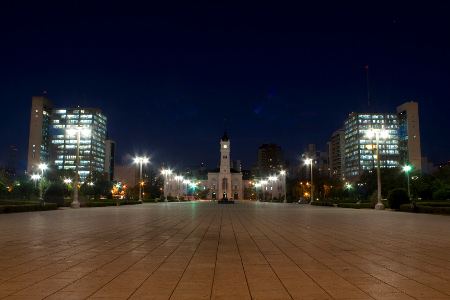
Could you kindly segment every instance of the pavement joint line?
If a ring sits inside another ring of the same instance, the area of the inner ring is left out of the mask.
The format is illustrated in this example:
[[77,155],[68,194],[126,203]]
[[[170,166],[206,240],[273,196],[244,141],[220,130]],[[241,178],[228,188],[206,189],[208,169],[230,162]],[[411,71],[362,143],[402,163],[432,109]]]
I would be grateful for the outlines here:
[[[53,255],[58,253],[66,251],[71,248],[75,248],[89,243],[91,241],[87,241],[85,242],[80,244],[76,244],[69,248],[67,248],[58,252],[53,253],[51,254],[46,255],[48,256]],[[102,244],[105,244],[105,242],[103,242],[96,245],[95,245],[88,249],[94,248]],[[40,244],[34,244],[33,246],[43,245],[48,244],[43,242]],[[21,264],[25,264],[35,260],[37,259],[32,259],[23,263]],[[17,258],[21,256],[25,256],[25,254],[21,255],[12,258]],[[112,232],[111,235],[113,235],[117,233],[116,230],[113,234]],[[122,231],[129,231],[129,229],[125,229]],[[39,251],[37,251],[33,253],[38,253]],[[44,249],[40,251],[42,251],[47,250],[45,249]],[[119,239],[120,237],[116,238]],[[163,217],[160,218],[163,219]],[[125,237],[127,235],[126,233]],[[8,268],[3,269],[4,270]],[[78,230],[81,231],[83,230]],[[69,225],[68,227],[70,227]],[[102,232],[104,232],[103,230]],[[65,244],[67,244],[66,242]]]
[[[432,289],[436,289],[413,278],[409,277],[406,276],[394,270],[389,269],[385,266],[372,262],[373,263],[378,265],[379,266],[392,272],[400,275],[407,278],[420,284],[422,284]],[[373,277],[372,275],[364,271],[351,263],[340,258],[337,258],[349,264],[367,274]],[[360,258],[368,261],[370,261],[365,258],[361,256],[354,253],[350,254],[360,257]],[[364,249],[364,250],[378,255],[379,254],[372,251]],[[441,291],[437,290],[440,292],[448,296],[450,296],[448,293]],[[393,286],[386,282],[380,279],[377,280],[379,280],[384,282],[384,283],[393,287]],[[297,237],[302,238],[296,234],[290,233]],[[331,255],[333,255],[331,253],[324,250],[321,250],[326,252]],[[320,240],[323,241],[325,240],[322,240],[318,237],[316,238]],[[339,276],[346,280],[346,279],[341,276],[337,274]],[[437,275],[430,274],[429,275],[435,276]],[[414,297],[413,296],[408,294],[408,296]],[[289,233],[291,231],[285,230]],[[327,241],[324,242],[331,244]],[[323,235],[325,235],[322,233],[318,233]],[[444,278],[440,278],[444,280],[446,280]],[[272,222],[275,226],[276,224]],[[406,294],[408,293],[402,292]],[[269,228],[272,230],[274,229]],[[398,290],[401,292],[403,291]],[[407,266],[410,267],[412,266]]]
[[[291,299],[293,299],[292,295],[286,287],[280,278],[277,273],[273,268],[272,264],[268,261],[266,257],[263,252],[263,254],[264,258],[270,267],[272,271],[275,275]],[[245,228],[247,233],[249,233],[248,230],[239,218],[239,217],[235,212],[235,214],[237,221],[241,223],[241,225]],[[257,248],[262,252],[260,248],[251,235],[249,234],[250,237]],[[244,274],[245,272],[245,267],[242,261],[242,256],[241,258],[241,262],[244,269]],[[237,240],[236,241],[239,250],[239,244]],[[277,248],[278,246],[274,244]]]
[[[214,216],[212,217],[208,226],[204,232],[202,236],[202,240],[198,243],[196,248],[194,252],[191,256],[188,263],[187,262],[187,266],[183,271],[176,285],[173,289],[169,297],[169,299],[171,299],[175,291],[187,270],[200,245],[208,230],[213,222],[216,215],[217,215],[217,210],[214,214]],[[184,243],[180,243],[180,247],[182,244]],[[200,226],[202,223],[199,224],[199,225]],[[196,229],[198,228],[197,226]]]
[[217,242],[215,259],[214,266],[213,277],[210,291],[210,295],[214,294],[213,293],[214,285],[216,274],[217,258],[218,260],[219,247],[221,234],[222,226],[223,213],[223,209],[219,211],[221,212],[220,217],[218,236]]
[[[134,248],[130,250],[110,261],[101,266],[85,275],[85,276],[94,272],[101,268],[101,267],[110,263],[118,259],[133,250]],[[68,268],[50,276],[40,281],[33,284],[34,285],[39,283],[45,280],[58,274],[68,270],[69,269],[81,264],[85,262],[81,262],[79,263],[74,265]],[[48,297],[60,291],[71,284],[76,283],[74,282],[78,281],[84,277],[84,276],[68,284],[52,294],[48,296]],[[99,256],[103,254],[102,252],[98,252],[100,253],[88,259],[91,259]],[[103,242],[88,249],[92,249],[105,243]],[[117,248],[128,242],[125,242],[113,248],[111,249],[113,249]],[[16,277],[15,278],[31,272],[35,270],[31,271],[27,272]],[[14,293],[8,296],[10,296],[22,290],[19,290]],[[141,245],[146,242],[144,242],[139,245],[135,247],[135,248],[140,246]],[[183,220],[178,223],[177,224],[181,223],[184,221]],[[145,235],[145,233],[144,233],[139,236],[141,236]],[[73,254],[72,256],[79,254],[78,252],[77,254]],[[27,288],[28,287],[21,289],[23,290]],[[162,216],[161,219],[165,219]],[[175,220],[175,217],[171,218]],[[152,232],[153,230],[149,231]],[[120,237],[116,238],[119,239]]]
[[[178,249],[179,249],[182,244],[182,242],[180,242],[178,246],[175,248],[174,248],[172,252],[166,256],[166,257],[154,271],[143,281],[142,282],[128,298],[131,298],[147,280],[153,275],[155,271],[159,269],[159,268],[170,256],[173,253]],[[185,238],[182,240],[184,241],[194,232],[197,227],[201,225],[203,220],[207,218],[211,213],[212,212],[205,212],[206,216],[200,221],[198,223],[196,227],[192,229],[190,233],[188,234],[186,234]],[[179,230],[176,234],[172,235],[173,236],[174,236],[182,230],[192,224],[192,223],[193,222],[189,223],[184,227]],[[148,256],[149,254],[150,256],[151,252],[147,254]]]
[[[280,253],[282,253],[290,260],[302,270],[303,269],[282,250],[276,244],[272,242],[270,238],[263,232],[251,221],[246,218],[250,223],[256,229],[263,235],[276,247],[280,250]],[[327,294],[332,298],[333,298],[330,293],[326,290],[313,278],[307,272],[303,271],[311,280],[315,283]],[[271,266],[272,270],[280,281],[281,283],[281,280],[276,272],[273,268],[271,263],[267,260],[266,256],[262,253],[268,264]],[[254,240],[252,236],[250,234],[250,237],[258,248],[259,249],[258,243]],[[291,297],[292,299],[292,295],[288,292]],[[283,285],[287,291],[287,288]],[[308,255],[310,254],[306,253],[304,253]]]
[[[99,208],[92,210],[62,210],[55,213],[29,213],[0,216],[0,254],[0,298],[17,299],[38,299],[70,296],[77,298],[123,297],[137,299],[143,296],[199,299],[203,297],[213,299],[227,295],[258,298],[332,299],[388,299],[402,297],[410,299],[450,299],[450,262],[444,252],[450,245],[450,232],[446,231],[448,216],[439,216],[377,211],[282,205],[276,203],[238,202],[232,206],[219,206],[216,202],[185,205],[134,206],[124,209]],[[63,292],[64,289],[78,292]]]
[[[363,293],[372,298],[374,298],[368,294],[357,286],[356,286],[351,282],[347,279],[343,277],[335,271],[331,269],[331,268],[319,261],[316,257],[312,256],[309,253],[302,251],[306,254],[321,264],[329,270],[334,273],[341,278],[349,283],[353,286],[358,289]],[[275,233],[300,250],[297,245],[291,242],[285,238],[280,234],[273,229],[268,227],[267,225],[263,224],[260,222],[262,226],[266,226],[269,230],[271,230]],[[306,274],[328,294],[332,297],[323,287],[322,285],[315,280],[305,271],[305,275]],[[289,257],[284,251],[279,248],[281,252],[287,256],[290,260],[300,268],[301,268],[298,264]],[[321,249],[309,241],[306,240],[294,234],[294,235],[317,248]],[[357,267],[351,264],[349,264],[361,271],[371,276],[371,275]],[[275,225],[279,228],[277,224],[272,221],[271,223]],[[340,258],[336,258],[345,262],[348,263]],[[398,290],[398,292],[404,293],[402,291]],[[287,229],[285,231],[290,233]],[[266,217],[265,220],[269,220]],[[309,235],[308,231],[306,234]],[[321,250],[325,252],[327,251],[323,250]],[[387,284],[387,283],[383,281],[383,282]],[[330,254],[329,252],[326,253]]]
[[[19,277],[26,274],[40,269],[44,269],[46,267],[44,266],[37,268],[21,274],[13,278],[7,279],[9,280],[1,281],[3,282]],[[91,247],[84,250],[82,251],[86,251],[102,245],[108,243],[106,242],[101,242],[101,243],[94,245]],[[81,244],[77,244],[70,248],[75,248],[89,243],[89,241],[86,242]],[[58,252],[53,253],[45,256],[43,257],[49,256],[63,252],[68,250],[69,249],[65,249]],[[60,261],[69,258],[69,257],[78,255],[80,252],[60,259]],[[37,260],[38,259],[34,259],[15,266],[23,265]],[[121,238],[121,236],[120,236],[116,238],[116,240]],[[115,247],[115,248],[120,246],[124,244],[122,242],[122,244]],[[91,257],[93,258],[98,256],[98,255]],[[127,237],[128,234],[123,235]],[[9,268],[6,268],[2,270],[6,270]],[[75,266],[79,264],[74,265]],[[61,271],[62,272],[66,270]],[[114,234],[109,234],[112,235]],[[20,255],[23,256],[25,255]],[[51,277],[54,275],[50,276]]]
[[[390,252],[394,253],[394,254],[406,257],[410,259],[419,261],[424,262],[419,259],[400,253],[395,252],[389,249],[383,249],[383,253]],[[327,231],[323,231],[319,234],[331,238],[333,241],[338,239],[334,236],[342,236],[342,233],[327,234]],[[360,245],[354,245],[349,242],[355,240],[351,237],[344,236],[346,241],[351,240],[347,243],[360,250],[363,247]],[[374,252],[372,247],[369,247],[369,249],[363,249],[363,250],[376,255],[380,255],[378,253]],[[340,248],[340,246],[334,244],[327,240],[326,241],[317,237],[317,239],[335,246],[336,247]],[[401,264],[410,268],[414,269],[419,270],[418,268],[414,267],[402,262],[398,262]],[[426,284],[416,280],[410,277],[406,277],[421,284],[423,284],[431,288],[431,287]],[[432,276],[435,276],[441,279],[446,280],[446,279],[427,272],[425,271],[421,271],[428,274]],[[364,257],[353,253],[352,254],[357,256],[365,260],[368,260]],[[381,266],[393,272],[398,273],[394,270],[388,268],[384,266]],[[440,266],[427,262],[426,263],[440,267]],[[298,236],[294,233],[290,233],[296,236]],[[404,248],[406,251],[410,249]],[[440,291],[445,294],[447,292]],[[331,230],[332,232],[336,232],[332,229]],[[386,244],[385,241],[381,243]],[[390,258],[385,258],[386,260]]]

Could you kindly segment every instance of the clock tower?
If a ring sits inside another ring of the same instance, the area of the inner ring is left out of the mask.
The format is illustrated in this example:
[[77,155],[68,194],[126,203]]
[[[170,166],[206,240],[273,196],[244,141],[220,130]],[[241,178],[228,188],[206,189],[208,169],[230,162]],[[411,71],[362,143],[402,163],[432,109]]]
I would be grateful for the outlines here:
[[230,173],[230,169],[231,165],[230,160],[230,142],[226,131],[225,131],[220,143],[221,160],[220,167],[220,173]]

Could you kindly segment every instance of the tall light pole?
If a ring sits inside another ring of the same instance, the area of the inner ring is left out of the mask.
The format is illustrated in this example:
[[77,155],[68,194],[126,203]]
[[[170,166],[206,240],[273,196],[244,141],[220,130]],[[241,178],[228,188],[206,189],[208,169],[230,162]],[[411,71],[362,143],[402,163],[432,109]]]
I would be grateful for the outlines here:
[[34,180],[35,184],[35,188],[37,185],[37,180],[40,179],[40,175],[36,174],[34,174],[30,177]]
[[148,163],[148,158],[142,157],[136,157],[135,159],[135,163],[139,163],[140,169],[140,174],[139,191],[139,201],[142,202],[142,193],[141,191],[143,183],[142,176],[142,164],[144,163]]
[[165,170],[163,170],[162,173],[163,174],[165,179],[164,182],[164,194],[165,198],[164,202],[168,202],[166,194],[166,186],[167,176],[173,173],[172,172],[172,171],[167,169]]
[[375,209],[378,210],[384,210],[385,208],[381,201],[381,175],[380,168],[379,147],[379,141],[380,133],[383,138],[387,138],[388,137],[388,133],[384,128],[380,129],[379,129],[372,128],[367,131],[367,137],[372,138],[375,133],[376,139],[376,144],[377,166],[377,182],[378,186],[377,195],[377,204],[375,205]]
[[263,202],[265,202],[265,189],[266,185],[268,182],[264,180],[262,181],[261,182],[261,183],[263,187]]
[[411,166],[407,165],[408,166],[404,166],[403,169],[405,172],[406,170],[407,180],[408,196],[410,199],[410,190],[409,175],[409,171],[411,170]]
[[310,204],[314,203],[313,202],[313,159],[306,159],[305,163],[311,165],[311,174],[310,172],[311,176],[310,176],[311,178],[311,199]]
[[186,186],[186,200],[188,200],[188,186],[190,182],[189,180],[183,180],[183,184],[187,185]]
[[175,179],[176,179],[177,187],[177,201],[181,201],[179,200],[180,194],[180,185],[179,187],[180,182],[184,181],[183,180],[183,177],[181,176],[176,176]]
[[270,182],[271,180],[271,195],[272,193],[271,198],[271,202],[273,202],[273,195],[274,193],[273,184],[275,180],[276,182],[277,178],[273,176],[270,176],[269,179]]
[[257,200],[260,200],[258,190],[257,188],[261,186],[261,184],[260,183],[256,183],[255,186],[256,193],[257,197]]
[[281,171],[280,174],[283,175],[284,181],[284,199],[283,203],[287,203],[286,192],[286,171]]
[[42,173],[41,177],[40,188],[40,200],[41,208],[45,205],[43,197],[43,185],[44,175],[44,171],[47,167],[48,166],[44,164],[40,164],[39,168],[40,168]]
[[88,128],[80,127],[71,127],[73,128],[67,130],[68,135],[72,135],[76,134],[77,138],[77,146],[76,151],[75,168],[74,189],[74,197],[73,201],[70,205],[71,208],[80,208],[80,204],[78,200],[78,183],[79,181],[78,176],[79,176],[78,171],[79,162],[80,150],[79,152],[80,144],[80,137],[81,133],[88,135],[90,134],[90,130]]

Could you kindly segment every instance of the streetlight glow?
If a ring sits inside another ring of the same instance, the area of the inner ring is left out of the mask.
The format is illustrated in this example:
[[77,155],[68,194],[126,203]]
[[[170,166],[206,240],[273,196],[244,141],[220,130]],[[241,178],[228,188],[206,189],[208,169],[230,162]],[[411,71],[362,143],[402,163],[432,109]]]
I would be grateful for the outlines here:
[[377,170],[377,183],[378,187],[377,194],[377,204],[375,205],[375,209],[380,210],[384,210],[384,205],[382,204],[381,197],[381,173],[380,169],[379,148],[379,137],[385,138],[389,137],[389,132],[385,130],[384,129],[384,125],[381,129],[377,128],[372,128],[368,130],[367,129],[366,136],[371,139],[375,133],[376,141],[376,148]]
[[142,164],[144,163],[148,163],[148,158],[144,157],[136,157],[135,159],[135,163],[139,163],[140,176],[139,193],[139,201],[143,202],[142,201],[142,187],[144,183],[142,179]]

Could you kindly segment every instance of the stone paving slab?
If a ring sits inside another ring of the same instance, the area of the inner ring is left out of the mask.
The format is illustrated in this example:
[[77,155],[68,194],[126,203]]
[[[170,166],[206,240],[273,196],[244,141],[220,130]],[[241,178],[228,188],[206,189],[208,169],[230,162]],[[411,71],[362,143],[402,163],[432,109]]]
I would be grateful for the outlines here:
[[288,204],[249,202],[237,202],[233,205],[219,205],[213,202],[192,202],[188,203],[163,203],[128,206],[6,214],[0,215],[0,299],[275,299],[450,299],[450,217],[446,216]]

